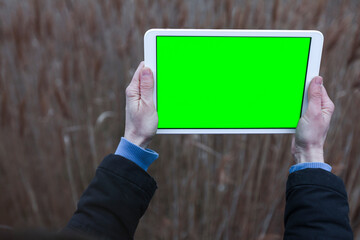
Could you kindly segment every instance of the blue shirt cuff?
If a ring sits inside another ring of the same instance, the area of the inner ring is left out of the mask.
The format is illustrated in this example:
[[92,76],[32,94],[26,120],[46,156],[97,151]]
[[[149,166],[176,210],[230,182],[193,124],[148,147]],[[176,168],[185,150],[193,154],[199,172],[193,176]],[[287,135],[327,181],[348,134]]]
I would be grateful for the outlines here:
[[289,172],[290,174],[296,171],[297,171],[309,168],[318,168],[331,172],[332,168],[329,164],[324,163],[320,162],[307,162],[303,163],[299,163],[292,166],[291,167],[289,170]]
[[158,158],[159,154],[156,152],[150,149],[144,149],[134,144],[122,137],[120,142],[115,152],[116,155],[119,155],[133,162],[146,171],[151,164],[153,162]]

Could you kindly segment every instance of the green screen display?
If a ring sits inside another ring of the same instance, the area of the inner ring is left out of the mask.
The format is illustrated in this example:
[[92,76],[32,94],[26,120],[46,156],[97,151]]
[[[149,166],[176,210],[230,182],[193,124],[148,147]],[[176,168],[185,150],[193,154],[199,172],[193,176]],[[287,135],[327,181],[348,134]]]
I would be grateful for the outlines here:
[[156,85],[157,103],[157,108],[159,119],[158,129],[174,129],[181,128],[196,129],[271,128],[296,128],[301,112],[311,38],[307,37],[217,37],[195,36],[156,36],[157,81]]

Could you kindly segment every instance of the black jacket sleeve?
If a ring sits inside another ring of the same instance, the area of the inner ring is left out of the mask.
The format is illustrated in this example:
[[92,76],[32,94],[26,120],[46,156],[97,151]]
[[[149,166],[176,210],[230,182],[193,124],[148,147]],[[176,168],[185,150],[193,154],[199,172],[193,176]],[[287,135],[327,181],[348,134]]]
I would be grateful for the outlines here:
[[351,229],[348,215],[349,209],[347,195],[344,184],[341,179],[330,172],[320,169],[303,169],[295,172],[289,175],[286,188],[285,228],[284,239],[291,240],[317,239],[318,240],[325,239],[329,240],[334,239],[348,240],[353,239],[353,234]]
[[98,238],[105,239],[133,239],[134,234],[140,218],[142,217],[157,187],[155,180],[142,169],[134,163],[120,156],[111,154],[107,156],[98,167],[96,174],[92,181],[81,197],[78,203],[77,209],[70,221],[62,232],[84,234]]

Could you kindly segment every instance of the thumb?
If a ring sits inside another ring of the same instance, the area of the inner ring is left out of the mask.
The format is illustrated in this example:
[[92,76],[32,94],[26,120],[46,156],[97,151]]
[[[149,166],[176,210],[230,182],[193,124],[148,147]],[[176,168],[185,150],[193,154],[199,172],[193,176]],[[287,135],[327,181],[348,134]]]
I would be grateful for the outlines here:
[[313,78],[308,89],[308,108],[306,114],[310,117],[318,116],[321,112],[322,108],[321,109],[322,103],[322,85],[323,81],[322,77],[316,76],[318,77]]
[[147,101],[152,101],[153,99],[154,81],[153,74],[150,68],[146,67],[142,69],[140,75],[140,95],[142,100]]

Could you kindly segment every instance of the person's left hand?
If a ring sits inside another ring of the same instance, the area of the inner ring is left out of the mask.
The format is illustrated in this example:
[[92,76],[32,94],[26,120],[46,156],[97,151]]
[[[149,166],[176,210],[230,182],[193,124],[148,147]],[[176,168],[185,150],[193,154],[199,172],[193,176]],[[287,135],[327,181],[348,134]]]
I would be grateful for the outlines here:
[[153,137],[155,136],[158,124],[158,116],[155,107],[153,98],[154,84],[154,80],[151,68],[145,67],[144,62],[141,62],[138,67],[129,85],[126,89],[126,113],[125,132],[124,137],[129,141],[145,149],[150,143]]

